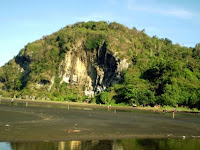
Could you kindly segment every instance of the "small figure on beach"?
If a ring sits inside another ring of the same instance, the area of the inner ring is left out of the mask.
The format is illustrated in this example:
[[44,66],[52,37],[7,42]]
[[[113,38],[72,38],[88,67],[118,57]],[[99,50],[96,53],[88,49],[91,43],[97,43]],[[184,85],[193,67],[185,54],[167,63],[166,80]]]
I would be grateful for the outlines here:
[[163,109],[163,114],[165,114],[166,113],[166,109]]
[[14,103],[14,99],[12,97],[11,102],[12,105]]

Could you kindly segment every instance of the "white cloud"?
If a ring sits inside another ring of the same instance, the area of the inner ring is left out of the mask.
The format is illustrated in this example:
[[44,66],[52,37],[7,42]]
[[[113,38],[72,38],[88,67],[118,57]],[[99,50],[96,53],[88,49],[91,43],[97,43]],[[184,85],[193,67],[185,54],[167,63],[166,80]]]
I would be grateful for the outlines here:
[[180,9],[178,10],[172,10],[167,13],[170,15],[171,15],[182,18],[190,18],[196,14],[192,14],[194,13],[181,9],[183,10]]
[[195,13],[192,12],[183,8],[172,5],[167,4],[163,4],[159,3],[154,0],[148,0],[150,1],[144,0],[129,0],[128,3],[128,9],[133,11],[137,11],[149,13],[158,14],[162,15],[167,16],[175,17],[183,19],[190,19],[195,16]]

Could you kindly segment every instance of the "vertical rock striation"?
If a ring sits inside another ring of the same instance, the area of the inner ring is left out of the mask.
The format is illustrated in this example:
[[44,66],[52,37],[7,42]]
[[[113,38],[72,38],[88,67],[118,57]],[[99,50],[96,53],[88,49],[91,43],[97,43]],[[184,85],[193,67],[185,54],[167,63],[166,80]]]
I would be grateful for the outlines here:
[[121,60],[115,57],[112,52],[107,49],[105,43],[99,49],[92,52],[87,50],[82,46],[77,47],[75,51],[71,50],[66,53],[65,58],[61,63],[60,72],[61,83],[65,82],[66,83],[67,83],[71,86],[75,86],[80,88],[84,90],[84,94],[88,96],[93,97],[95,93],[98,93],[113,85],[113,84],[118,82],[122,79],[121,78],[120,72],[121,73],[123,69],[127,69],[129,65],[129,63],[127,63],[125,59]]

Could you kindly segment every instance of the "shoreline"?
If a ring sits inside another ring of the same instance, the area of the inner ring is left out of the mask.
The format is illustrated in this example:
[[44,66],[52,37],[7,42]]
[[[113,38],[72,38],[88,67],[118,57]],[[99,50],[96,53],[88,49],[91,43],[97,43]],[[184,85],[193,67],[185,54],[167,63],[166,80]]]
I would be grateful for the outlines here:
[[108,136],[110,135],[98,136],[85,137],[85,135],[78,137],[73,138],[75,137],[64,138],[56,139],[52,138],[46,139],[10,139],[0,139],[0,143],[3,142],[58,142],[63,141],[61,142],[74,141],[86,141],[103,140],[114,140],[131,139],[159,139],[157,140],[166,139],[173,139],[186,140],[184,139],[193,140],[200,140],[200,136],[189,136],[185,137],[181,136],[172,136],[170,137],[166,135],[167,136],[161,135],[149,135],[145,134],[141,135],[129,134],[131,135],[116,135]]
[[[177,107],[177,108],[169,106],[159,107],[153,107],[147,106],[143,107],[139,106],[135,107],[129,106],[114,106],[102,104],[91,103],[79,102],[59,101],[40,100],[32,100],[20,99],[16,98],[14,99],[15,103],[17,101],[24,103],[24,102],[37,103],[55,104],[56,105],[66,105],[79,106],[83,107],[86,106],[94,108],[103,108],[108,109],[125,110],[133,110],[150,111],[162,113],[171,113],[175,111],[175,112],[188,113],[200,113],[200,110],[193,110],[189,108]],[[12,99],[10,98],[0,98],[1,101],[8,101],[8,102]]]

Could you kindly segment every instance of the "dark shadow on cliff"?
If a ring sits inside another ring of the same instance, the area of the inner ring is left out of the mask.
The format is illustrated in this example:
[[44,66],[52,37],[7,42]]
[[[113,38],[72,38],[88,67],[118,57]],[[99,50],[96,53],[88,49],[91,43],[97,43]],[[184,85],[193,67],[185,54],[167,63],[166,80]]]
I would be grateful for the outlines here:
[[29,67],[31,60],[28,56],[23,55],[21,56],[17,55],[15,58],[15,62],[19,65],[20,65],[21,69],[22,67],[24,71],[22,73],[20,78],[21,84],[22,82],[21,89],[25,88],[30,78],[29,75],[31,71],[30,72],[30,67]]

